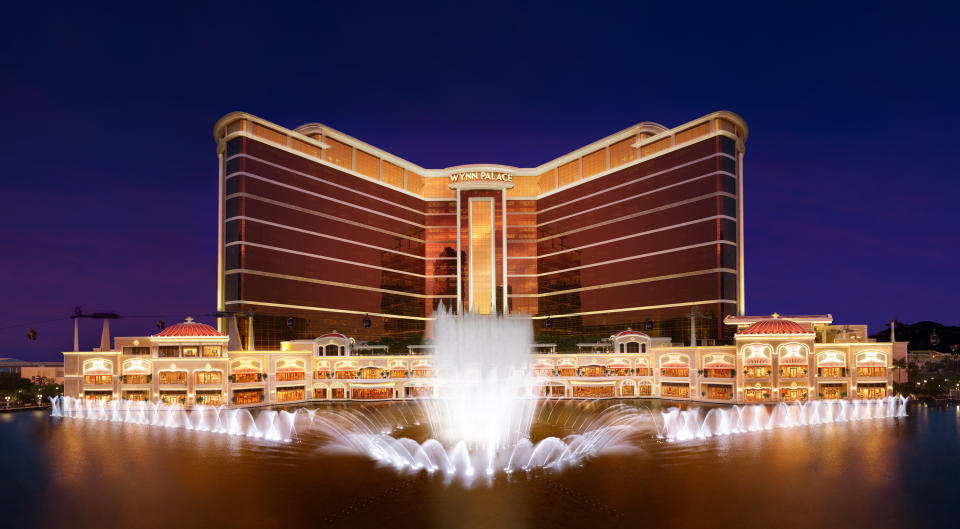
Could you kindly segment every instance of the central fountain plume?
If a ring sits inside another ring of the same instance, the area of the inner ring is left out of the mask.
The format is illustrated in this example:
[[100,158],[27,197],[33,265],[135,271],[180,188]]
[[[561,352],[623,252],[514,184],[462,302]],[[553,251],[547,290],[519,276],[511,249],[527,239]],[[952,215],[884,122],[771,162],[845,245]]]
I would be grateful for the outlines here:
[[466,443],[471,451],[480,451],[488,455],[492,464],[493,455],[499,450],[528,436],[536,405],[530,394],[534,382],[529,369],[529,347],[533,340],[531,319],[524,317],[498,317],[468,313],[459,316],[440,309],[437,315],[434,326],[437,370],[436,388],[438,399],[430,419],[433,432],[446,444]]
[[630,432],[623,423],[595,425],[563,438],[547,437],[534,444],[530,438],[531,427],[540,407],[532,392],[536,382],[530,370],[530,344],[534,343],[530,317],[481,315],[476,313],[453,314],[440,307],[433,326],[436,364],[435,398],[416,402],[417,414],[426,418],[432,438],[420,443],[412,439],[392,435],[412,425],[403,419],[395,420],[382,414],[373,419],[354,409],[314,415],[312,424],[330,440],[331,447],[351,451],[359,451],[401,470],[441,472],[470,484],[477,475],[492,476],[496,473],[539,468],[560,468],[578,462],[584,457],[619,445]]

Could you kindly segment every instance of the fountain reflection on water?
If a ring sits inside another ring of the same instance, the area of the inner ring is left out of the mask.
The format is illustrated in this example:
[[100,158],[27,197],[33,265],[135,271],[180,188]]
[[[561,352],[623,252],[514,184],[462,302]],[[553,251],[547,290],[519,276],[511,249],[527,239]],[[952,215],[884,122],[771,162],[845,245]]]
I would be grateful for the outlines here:
[[[788,427],[906,416],[906,398],[894,397],[870,401],[817,401],[806,403],[681,409],[671,408],[658,414],[645,407],[593,403],[572,405],[567,402],[559,413],[557,400],[542,403],[530,394],[536,382],[529,368],[529,345],[533,340],[530,318],[510,316],[454,315],[440,309],[434,322],[437,366],[436,398],[397,405],[388,411],[365,405],[333,410],[301,409],[289,411],[234,409],[200,405],[188,411],[182,405],[122,400],[100,401],[62,397],[52,398],[52,416],[178,428],[288,442],[297,438],[297,431],[313,430],[327,441],[326,449],[361,454],[404,471],[442,472],[450,481],[455,478],[469,484],[482,475],[489,481],[495,474],[538,469],[561,469],[603,452],[635,449],[637,435],[680,441]],[[558,425],[567,435],[531,441],[531,428],[534,423]],[[421,442],[401,434],[421,426],[421,418],[427,429],[427,439]]]

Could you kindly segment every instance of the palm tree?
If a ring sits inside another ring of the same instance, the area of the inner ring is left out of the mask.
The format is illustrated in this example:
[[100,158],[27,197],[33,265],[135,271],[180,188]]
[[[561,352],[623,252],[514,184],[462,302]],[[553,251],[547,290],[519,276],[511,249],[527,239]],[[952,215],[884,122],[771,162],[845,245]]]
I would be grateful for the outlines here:
[[[892,378],[897,379],[897,371],[903,369],[907,368],[905,357],[901,359],[896,359],[892,361],[892,366],[894,377]],[[896,383],[895,386],[903,387],[909,380],[905,381],[907,382],[901,383]]]

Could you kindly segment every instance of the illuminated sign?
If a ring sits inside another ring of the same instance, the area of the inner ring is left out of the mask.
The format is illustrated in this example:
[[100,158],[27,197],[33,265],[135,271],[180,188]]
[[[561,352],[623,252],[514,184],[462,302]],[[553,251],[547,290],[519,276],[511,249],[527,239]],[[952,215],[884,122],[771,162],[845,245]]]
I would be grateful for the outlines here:
[[512,175],[507,173],[480,171],[478,172],[466,172],[454,173],[450,175],[450,179],[451,183],[463,182],[480,181],[507,182],[512,182]]

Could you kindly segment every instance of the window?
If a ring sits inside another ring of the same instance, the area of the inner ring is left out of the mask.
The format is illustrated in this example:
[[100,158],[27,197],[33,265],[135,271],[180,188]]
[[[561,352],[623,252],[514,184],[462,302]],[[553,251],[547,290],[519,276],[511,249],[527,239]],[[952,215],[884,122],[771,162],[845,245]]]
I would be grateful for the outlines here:
[[573,385],[572,389],[573,397],[586,398],[595,398],[614,397],[614,385],[602,385],[598,386],[586,385]]
[[187,375],[186,371],[161,371],[159,374],[159,384],[185,385],[187,381]]
[[734,378],[734,369],[706,369],[704,377],[708,378]]
[[714,400],[728,400],[732,399],[732,387],[725,385],[707,385],[705,391],[707,398]]
[[365,379],[372,379],[381,378],[381,369],[376,367],[365,367],[360,370],[360,378]]
[[112,400],[113,396],[112,391],[85,391],[83,395],[85,399],[90,400],[97,400],[108,401]]
[[190,346],[188,347],[186,346],[182,348],[182,357],[198,357],[198,347],[194,346]]
[[662,396],[667,397],[688,398],[690,389],[688,384],[678,384],[664,383],[662,386]]
[[186,402],[186,392],[160,392],[160,401],[168,405],[173,405],[177,404],[184,405]]
[[338,351],[339,349],[337,345],[333,344],[330,344],[324,347],[324,356],[338,356]]
[[340,379],[351,379],[356,378],[358,372],[354,369],[338,369],[335,374],[335,378]]
[[785,378],[799,378],[807,376],[807,368],[804,366],[784,366],[780,368],[781,370],[781,376]]
[[552,396],[563,397],[565,393],[563,386],[551,385],[538,385],[535,390],[538,397],[550,397]]
[[433,394],[433,388],[430,386],[413,386],[409,387],[404,387],[404,395],[409,398],[431,397]]
[[640,343],[638,342],[630,342],[626,344],[626,352],[629,353],[639,353],[640,351]]
[[149,384],[151,379],[150,375],[144,374],[140,374],[138,375],[124,375],[122,378],[122,383],[127,384]]
[[245,405],[246,404],[255,404],[263,401],[263,390],[258,389],[256,390],[235,391],[233,399],[235,404]]
[[233,375],[234,381],[236,383],[252,383],[261,381],[261,373],[238,373]]
[[610,161],[612,168],[627,163],[636,159],[637,149],[632,146],[637,140],[636,136],[632,136],[609,146],[610,156]]
[[768,366],[749,366],[744,369],[744,374],[746,378],[762,378],[769,377],[772,369]]
[[744,393],[744,402],[757,402],[767,400],[769,400],[771,392],[770,388],[745,388]]
[[146,346],[137,346],[135,347],[123,347],[123,355],[150,355],[150,347]]
[[661,371],[661,375],[665,377],[689,377],[689,368],[662,368]]
[[221,384],[222,380],[221,372],[217,371],[195,371],[195,383],[200,385],[207,384]]
[[180,357],[180,350],[179,346],[158,346],[158,356],[162,358],[176,357]]
[[845,368],[841,367],[831,367],[827,368],[819,368],[818,373],[820,377],[841,377],[845,376]]
[[121,397],[126,400],[139,401],[149,401],[149,396],[148,391],[123,391]]
[[602,366],[590,365],[582,368],[583,372],[583,376],[590,377],[600,377],[604,376],[604,369]]
[[884,384],[859,384],[857,387],[857,399],[883,399],[886,395],[886,388]]
[[298,387],[294,388],[277,388],[277,401],[281,402],[297,401],[305,399],[305,391],[303,387]]
[[380,178],[380,159],[361,150],[355,150],[356,164],[355,170],[364,175],[379,180]]
[[789,388],[781,388],[781,401],[786,402],[805,402],[808,398],[808,391],[804,388],[798,388],[793,387]]
[[829,400],[845,398],[847,395],[845,384],[821,384],[819,396],[822,399]]
[[304,372],[300,371],[284,371],[276,373],[276,381],[298,381],[304,379]]
[[493,240],[495,228],[494,207],[492,200],[471,198],[469,204],[469,236],[468,245],[470,278],[469,285],[469,304],[472,310],[481,314],[488,314],[493,310],[495,301],[492,297],[496,273],[494,265],[494,257]]
[[356,399],[366,400],[381,399],[388,399],[393,397],[393,388],[384,388],[380,387],[374,388],[368,388],[354,387],[352,390],[352,397]]
[[857,376],[862,377],[882,377],[886,376],[886,367],[857,367]]
[[220,391],[198,391],[196,395],[196,404],[200,405],[217,406],[221,406],[224,402],[223,396]]
[[202,353],[202,357],[221,357],[221,350],[220,346],[203,346]]
[[84,383],[93,385],[106,384],[110,384],[112,375],[86,375],[84,378]]
[[353,163],[353,149],[351,146],[328,137],[323,139],[329,146],[325,153],[325,159],[329,162],[346,168],[351,170]]

